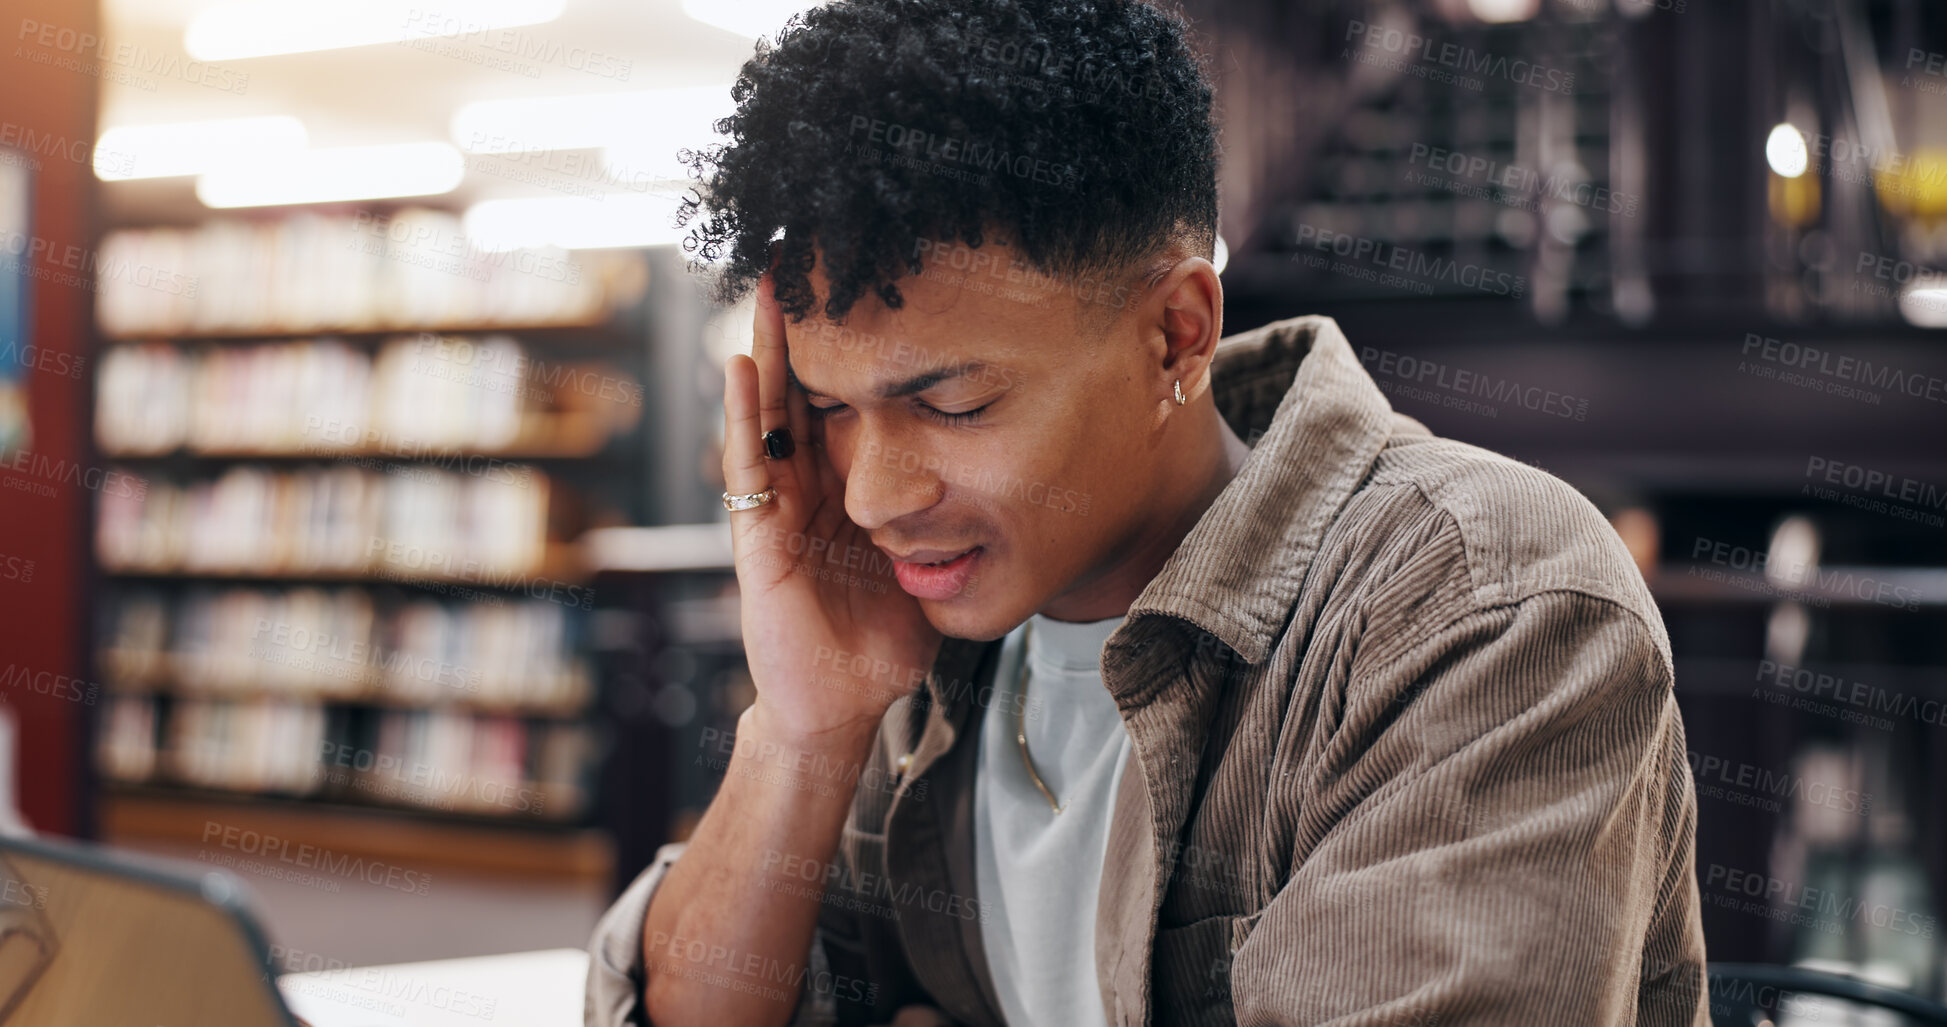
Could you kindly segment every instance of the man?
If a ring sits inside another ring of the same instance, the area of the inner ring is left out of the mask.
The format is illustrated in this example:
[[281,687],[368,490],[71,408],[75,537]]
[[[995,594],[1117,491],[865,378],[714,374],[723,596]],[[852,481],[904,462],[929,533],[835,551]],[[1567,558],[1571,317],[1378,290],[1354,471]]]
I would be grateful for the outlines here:
[[1222,342],[1211,99],[1178,21],[1137,0],[852,0],[811,11],[745,67],[727,147],[697,157],[709,183],[696,241],[721,266],[726,297],[757,287],[754,354],[727,362],[724,469],[755,702],[742,716],[724,784],[685,848],[670,846],[605,916],[592,945],[589,1024],[1405,1024],[1708,1023],[1692,844],[1695,810],[1664,627],[1627,552],[1593,506],[1548,474],[1430,433],[1390,408],[1332,321],[1301,317]]

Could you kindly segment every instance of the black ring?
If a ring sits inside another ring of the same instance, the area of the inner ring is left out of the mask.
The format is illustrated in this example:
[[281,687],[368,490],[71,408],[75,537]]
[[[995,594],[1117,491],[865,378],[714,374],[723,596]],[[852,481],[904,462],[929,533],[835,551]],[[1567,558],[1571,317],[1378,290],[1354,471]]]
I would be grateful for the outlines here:
[[795,442],[789,427],[781,427],[763,433],[762,440],[767,457],[774,459],[788,459],[795,453]]

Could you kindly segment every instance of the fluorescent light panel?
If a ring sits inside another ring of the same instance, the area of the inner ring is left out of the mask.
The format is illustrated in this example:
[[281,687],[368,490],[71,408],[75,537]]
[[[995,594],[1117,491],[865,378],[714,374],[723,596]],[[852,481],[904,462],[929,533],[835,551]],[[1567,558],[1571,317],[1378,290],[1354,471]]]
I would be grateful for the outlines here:
[[495,154],[602,147],[627,148],[631,154],[667,143],[669,154],[684,145],[704,145],[714,140],[710,124],[734,110],[730,82],[717,85],[655,90],[480,101],[463,105],[453,116],[450,127],[452,141],[467,152]]
[[567,0],[468,0],[464,3],[415,0],[246,0],[213,7],[194,17],[184,32],[184,47],[191,57],[209,62],[372,45],[544,23],[560,17]]
[[95,146],[94,169],[99,180],[114,181],[198,174],[237,160],[246,160],[259,153],[302,150],[308,143],[307,131],[296,117],[278,115],[163,124],[113,126],[103,133]]
[[197,196],[213,209],[329,202],[442,194],[458,186],[465,172],[464,157],[444,141],[311,150],[264,154],[208,171],[197,180]]
[[583,249],[669,245],[679,242],[685,232],[670,223],[679,201],[674,195],[611,193],[597,199],[574,197],[525,198],[488,200],[471,206],[463,217],[463,232],[470,242],[483,250],[503,250],[554,246],[566,249]]

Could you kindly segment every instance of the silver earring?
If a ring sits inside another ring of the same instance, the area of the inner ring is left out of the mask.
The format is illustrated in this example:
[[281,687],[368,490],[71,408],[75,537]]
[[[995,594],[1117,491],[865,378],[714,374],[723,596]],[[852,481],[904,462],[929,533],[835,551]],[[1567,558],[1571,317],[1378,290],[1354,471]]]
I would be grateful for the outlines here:
[[1187,399],[1182,391],[1180,379],[1176,379],[1173,386],[1175,400],[1178,405],[1182,405],[1186,403]]

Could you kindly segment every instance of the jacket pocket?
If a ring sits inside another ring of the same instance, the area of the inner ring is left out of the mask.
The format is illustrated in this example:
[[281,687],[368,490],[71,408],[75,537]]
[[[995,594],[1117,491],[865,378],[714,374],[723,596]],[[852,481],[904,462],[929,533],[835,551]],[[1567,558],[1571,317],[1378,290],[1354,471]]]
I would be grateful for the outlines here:
[[1233,955],[1262,915],[1261,911],[1246,916],[1218,915],[1157,931],[1151,965],[1153,1023],[1161,1027],[1197,1027],[1233,1024],[1230,972]]

